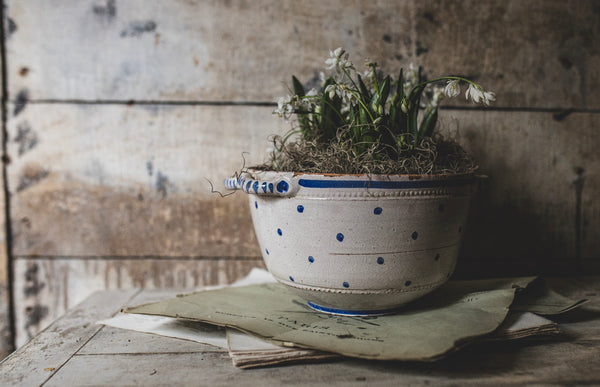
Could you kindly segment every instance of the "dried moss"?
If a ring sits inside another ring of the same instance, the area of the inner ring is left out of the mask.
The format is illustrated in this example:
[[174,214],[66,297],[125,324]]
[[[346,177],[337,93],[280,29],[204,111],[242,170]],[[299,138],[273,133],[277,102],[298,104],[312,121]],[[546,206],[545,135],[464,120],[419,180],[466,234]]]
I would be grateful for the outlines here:
[[255,168],[286,172],[361,174],[434,174],[471,173],[478,169],[477,164],[460,145],[453,141],[446,140],[440,136],[435,138],[427,137],[421,140],[418,146],[411,149],[401,149],[399,152],[381,148],[380,144],[374,144],[366,147],[366,151],[360,154],[355,153],[355,144],[348,142],[341,141],[324,144],[316,141],[298,140],[294,142],[284,143],[282,137],[276,136],[272,140],[274,144],[274,150],[266,163]]

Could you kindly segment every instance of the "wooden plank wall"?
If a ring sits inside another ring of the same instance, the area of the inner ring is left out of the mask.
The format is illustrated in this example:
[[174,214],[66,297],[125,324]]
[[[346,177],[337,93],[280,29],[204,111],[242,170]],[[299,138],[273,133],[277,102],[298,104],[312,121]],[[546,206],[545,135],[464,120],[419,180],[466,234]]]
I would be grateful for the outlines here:
[[[277,97],[286,93],[291,73],[309,84],[315,84],[329,50],[343,45],[360,67],[364,58],[372,58],[392,74],[411,63],[422,64],[431,75],[458,74],[469,76],[497,93],[497,102],[487,111],[458,99],[442,112],[441,123],[444,133],[457,139],[481,161],[481,171],[490,177],[476,201],[457,275],[484,276],[533,273],[595,271],[600,269],[599,135],[600,119],[600,8],[595,0],[491,0],[487,1],[385,0],[364,2],[356,0],[222,0],[5,0],[4,39],[7,84],[6,163],[11,252],[0,256],[2,267],[14,267],[13,299],[17,346],[24,342],[67,309],[97,289],[147,286],[189,288],[233,281],[261,263],[244,195],[238,194],[223,199],[211,193],[207,178],[217,183],[242,166],[242,151],[247,164],[263,161],[269,134],[286,131],[286,124],[270,114]],[[1,298],[0,320],[9,303]],[[6,275],[0,270],[0,285],[6,285]]]

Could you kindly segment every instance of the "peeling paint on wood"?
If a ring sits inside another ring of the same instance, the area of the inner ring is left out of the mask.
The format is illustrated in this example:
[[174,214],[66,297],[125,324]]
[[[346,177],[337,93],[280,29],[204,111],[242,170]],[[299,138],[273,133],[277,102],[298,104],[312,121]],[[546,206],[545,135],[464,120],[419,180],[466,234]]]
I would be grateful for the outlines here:
[[27,121],[19,122],[16,127],[17,131],[15,138],[14,136],[14,141],[18,146],[18,156],[21,156],[28,151],[36,147],[38,143],[38,137],[35,131],[34,132]]
[[179,291],[191,291],[207,286],[228,284],[247,275],[253,267],[264,267],[261,259],[216,259],[210,260],[154,259],[133,259],[104,257],[103,259],[61,258],[45,259],[41,257],[36,259],[18,258],[15,262],[15,275],[16,303],[17,345],[22,345],[28,340],[67,310],[82,301],[96,291],[107,289],[127,289],[136,288],[159,289],[179,289]]
[[159,195],[176,193],[197,195],[205,198],[211,196],[206,179],[210,179],[220,188],[222,180],[242,168],[245,158],[247,166],[263,162],[267,155],[266,150],[270,145],[267,138],[274,133],[285,133],[290,127],[288,123],[274,115],[271,107],[238,106],[90,105],[64,104],[36,104],[31,105],[17,116],[10,116],[7,127],[9,137],[8,154],[13,161],[9,169],[9,187],[13,192],[27,172],[28,165],[36,164],[63,177],[67,181],[73,179],[92,185],[104,185],[120,189],[146,187],[155,190]]
[[[424,65],[430,75],[451,73],[470,76],[498,94],[497,106],[556,108],[570,107],[596,109],[600,108],[600,56],[598,21],[600,13],[594,0],[567,2],[560,0],[511,1],[499,0],[483,2],[475,0],[440,3],[434,0],[361,2],[355,1],[254,1],[251,6],[242,1],[170,1],[168,8],[159,0],[102,1],[93,3],[86,2],[30,0],[27,4],[13,0],[8,2],[9,15],[20,27],[7,43],[9,74],[17,74],[23,64],[34,70],[28,78],[17,77],[9,83],[12,95],[27,87],[34,99],[85,99],[220,101],[271,101],[286,91],[281,82],[289,82],[289,74],[296,74],[302,80],[310,79],[321,70],[329,49],[344,46],[359,66],[366,57],[374,59],[393,73],[412,62]],[[79,55],[55,55],[53,50],[30,52],[38,44],[53,47],[69,47]],[[27,12],[28,7],[36,8],[39,12]],[[457,99],[452,103],[466,103]]]
[[[31,69],[30,76],[11,79],[9,86],[13,96],[19,89],[28,88],[32,99],[135,100],[214,101],[273,101],[287,90],[282,82],[290,82],[290,74],[296,74],[301,80],[310,79],[322,71],[330,49],[343,46],[350,50],[359,66],[366,57],[376,58],[383,65],[389,65],[394,73],[399,69],[398,57],[402,57],[406,66],[412,58],[412,46],[406,42],[411,30],[411,2],[388,0],[375,2],[310,0],[301,2],[260,0],[250,3],[242,2],[170,0],[168,6],[161,0],[132,0],[116,2],[59,0],[51,3],[41,0],[31,0],[27,4],[12,0],[8,2],[8,14],[20,27],[7,43],[9,74],[17,74],[21,66],[26,65]],[[62,47],[68,47],[78,55],[54,55]],[[41,43],[49,50],[33,50]],[[387,33],[390,42],[381,40]]]
[[209,199],[181,193],[152,192],[143,187],[118,190],[106,186],[90,185],[75,181],[64,182],[62,177],[51,174],[42,181],[18,192],[13,201],[13,250],[16,255],[35,256],[40,255],[69,256],[171,256],[175,257],[260,256],[253,230],[246,195],[240,193],[224,198],[216,195]]

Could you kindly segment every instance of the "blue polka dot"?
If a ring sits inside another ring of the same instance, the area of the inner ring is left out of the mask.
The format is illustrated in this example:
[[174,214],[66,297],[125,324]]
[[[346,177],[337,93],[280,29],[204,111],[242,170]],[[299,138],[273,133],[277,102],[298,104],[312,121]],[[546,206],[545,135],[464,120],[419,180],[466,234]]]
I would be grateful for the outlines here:
[[246,190],[246,192],[250,191],[251,187],[252,181],[248,181],[246,184],[245,192]]
[[289,188],[289,184],[285,181],[281,180],[283,181],[278,182],[276,188],[279,193],[283,193],[287,192]]
[[374,214],[376,215],[380,215],[382,212],[382,208],[380,207],[376,207],[374,210]]
[[273,193],[274,188],[273,183],[269,183],[268,186],[268,188],[269,192]]
[[269,255],[270,254],[268,249],[265,249],[266,254]]
[[314,257],[313,256],[309,256],[308,259],[309,262],[312,263],[314,262]]
[[379,257],[377,258],[377,262],[379,265],[383,265],[384,263],[384,259],[383,257]]
[[412,282],[410,281],[406,281],[405,284],[405,286],[410,286]]
[[280,236],[282,236],[282,231],[279,227],[277,230],[277,234]]
[[344,288],[349,288],[349,283],[347,282],[343,282],[343,284],[342,284]]
[[255,201],[254,205],[255,203],[255,208],[258,209],[258,205],[256,201]]
[[342,242],[344,239],[344,235],[342,233],[338,233],[336,237],[336,239],[340,242]]
[[297,206],[297,210],[299,213],[303,213],[304,209],[304,206],[303,205],[299,205]]
[[252,187],[255,193],[258,193],[259,185],[259,183],[260,182],[256,181],[254,182]]
[[267,192],[267,182],[263,182],[261,185],[261,188],[264,194],[265,193]]
[[414,231],[411,236],[413,240],[416,240],[418,237],[418,232],[416,231]]
[[291,276],[289,276],[290,281],[294,282],[295,281],[293,277]]

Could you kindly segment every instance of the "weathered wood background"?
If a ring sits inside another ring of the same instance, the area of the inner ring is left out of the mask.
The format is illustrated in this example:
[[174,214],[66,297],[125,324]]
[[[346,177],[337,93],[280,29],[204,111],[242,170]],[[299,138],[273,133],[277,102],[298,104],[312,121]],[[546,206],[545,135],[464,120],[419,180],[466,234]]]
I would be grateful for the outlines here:
[[238,194],[222,199],[212,193],[207,179],[217,182],[242,167],[242,151],[248,164],[263,161],[269,134],[285,132],[287,125],[271,114],[275,98],[286,93],[291,73],[308,83],[315,83],[330,49],[343,45],[358,65],[368,56],[392,74],[411,63],[423,65],[429,74],[462,74],[497,92],[497,103],[485,110],[460,100],[448,104],[441,116],[441,129],[458,140],[477,157],[489,179],[476,201],[457,276],[482,276],[600,271],[600,135],[600,4],[595,0],[491,0],[487,1],[389,0],[372,1],[188,0],[4,0],[3,66],[4,190],[0,192],[0,210],[7,233],[0,235],[0,351],[6,352],[25,341],[73,305],[97,289],[141,287],[192,288],[233,281],[261,263],[244,195]]

